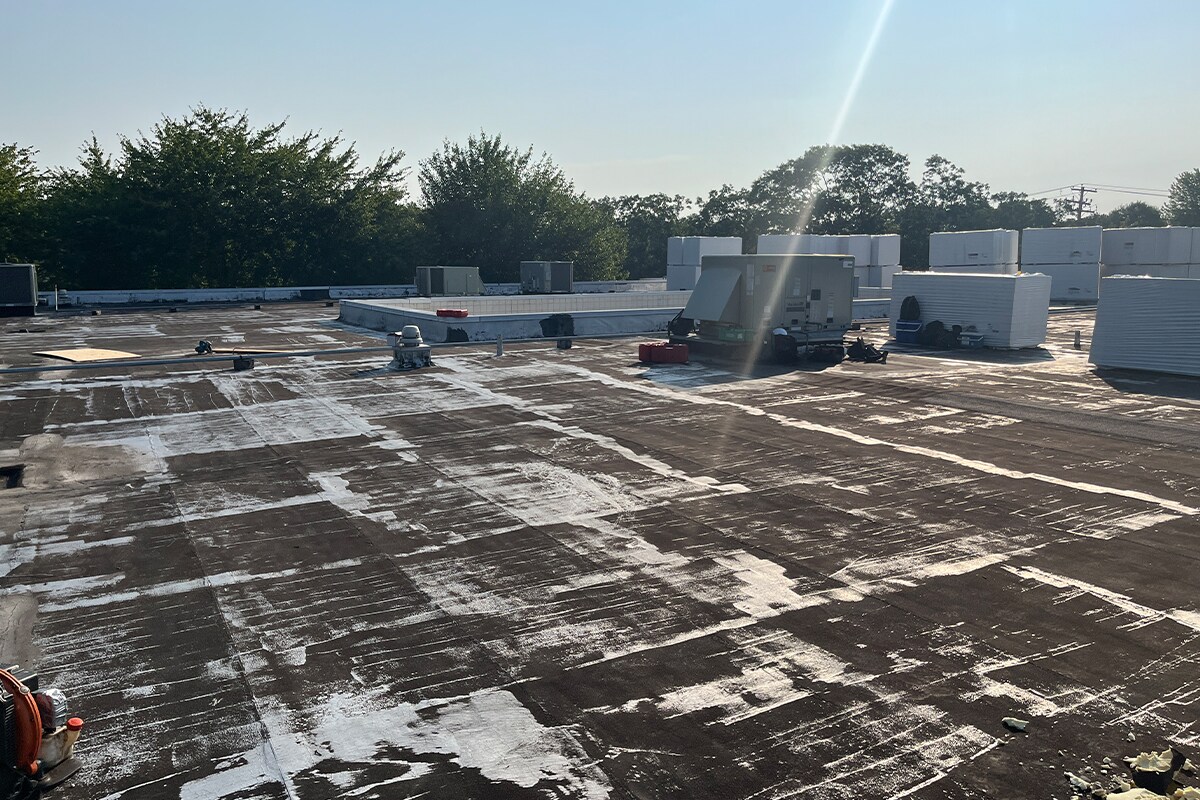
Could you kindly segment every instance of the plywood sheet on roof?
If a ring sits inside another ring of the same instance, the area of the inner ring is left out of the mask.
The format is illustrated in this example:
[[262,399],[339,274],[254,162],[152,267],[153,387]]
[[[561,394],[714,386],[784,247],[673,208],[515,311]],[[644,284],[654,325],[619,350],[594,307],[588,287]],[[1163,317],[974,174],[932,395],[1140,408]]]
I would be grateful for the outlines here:
[[35,352],[33,355],[62,360],[74,363],[140,358],[139,354],[122,351],[97,348],[73,348],[67,349]]

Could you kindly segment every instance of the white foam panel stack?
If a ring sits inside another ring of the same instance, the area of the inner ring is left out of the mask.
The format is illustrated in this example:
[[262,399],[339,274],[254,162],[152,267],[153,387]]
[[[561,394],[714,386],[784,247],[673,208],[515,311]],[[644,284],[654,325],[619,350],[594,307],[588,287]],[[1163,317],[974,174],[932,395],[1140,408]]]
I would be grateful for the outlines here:
[[1200,278],[1200,228],[1172,227],[1152,228],[1110,229],[1104,231],[1102,261],[1099,274],[1101,278],[1116,276],[1146,276],[1164,278]]
[[1019,235],[1016,230],[992,230],[932,233],[929,240],[929,262],[931,270],[943,272],[964,272],[1002,274],[1013,274],[1017,273]]
[[948,328],[958,324],[965,330],[981,334],[985,347],[1015,349],[1039,346],[1046,338],[1051,278],[1045,275],[1014,275],[930,272],[903,272],[894,276],[890,317],[893,337],[903,300],[914,295],[920,305],[922,323],[940,321]]
[[1102,279],[1089,360],[1099,366],[1195,376],[1200,376],[1200,280],[1144,277],[1107,277]]
[[667,244],[667,289],[670,291],[694,289],[699,276],[702,258],[707,255],[739,255],[742,251],[742,241],[740,237],[711,237],[692,236],[688,237],[669,237]]
[[1047,274],[1052,278],[1051,302],[1095,302],[1098,294],[1103,229],[1098,226],[1089,227],[1024,229],[1021,233],[1020,269],[1025,272]]

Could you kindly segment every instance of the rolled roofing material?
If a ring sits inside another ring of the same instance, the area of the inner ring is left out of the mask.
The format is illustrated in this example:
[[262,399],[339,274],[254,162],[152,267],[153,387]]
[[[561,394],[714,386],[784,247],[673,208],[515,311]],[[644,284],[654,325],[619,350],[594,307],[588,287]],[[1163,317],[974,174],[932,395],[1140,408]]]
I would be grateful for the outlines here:
[[140,358],[139,354],[122,351],[96,348],[74,348],[68,349],[35,352],[33,355],[62,360],[74,363]]
[[1134,369],[1183,375],[1200,376],[1200,280],[1193,279],[1123,276],[1102,278],[1089,361],[1097,366]]

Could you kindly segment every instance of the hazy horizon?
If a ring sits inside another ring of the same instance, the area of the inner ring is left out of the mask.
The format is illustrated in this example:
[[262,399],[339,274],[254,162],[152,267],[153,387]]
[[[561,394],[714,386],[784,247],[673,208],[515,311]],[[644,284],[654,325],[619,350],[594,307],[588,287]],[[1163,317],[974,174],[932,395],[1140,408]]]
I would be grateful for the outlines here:
[[[366,2],[343,8],[311,2],[212,3],[190,6],[138,2],[18,4],[4,0],[12,78],[0,92],[6,111],[0,140],[37,148],[41,167],[70,166],[93,132],[105,148],[199,105],[247,112],[255,126],[287,119],[290,135],[312,130],[344,136],[368,160],[389,149],[404,150],[411,171],[445,139],[460,141],[481,130],[550,154],[580,189],[593,196],[662,192],[696,198],[725,183],[743,187],[764,171],[821,143],[884,143],[910,156],[916,175],[924,158],[940,153],[995,190],[1038,192],[1079,182],[1165,191],[1177,173],[1200,166],[1193,130],[1199,121],[1197,54],[1189,41],[1200,23],[1200,4],[1160,1],[1130,7],[1114,2],[976,4],[873,0],[838,4],[765,2],[747,6],[713,2],[559,6],[542,2],[434,7]],[[1093,196],[1100,212],[1135,199],[1161,204],[1161,196],[1108,191]]]

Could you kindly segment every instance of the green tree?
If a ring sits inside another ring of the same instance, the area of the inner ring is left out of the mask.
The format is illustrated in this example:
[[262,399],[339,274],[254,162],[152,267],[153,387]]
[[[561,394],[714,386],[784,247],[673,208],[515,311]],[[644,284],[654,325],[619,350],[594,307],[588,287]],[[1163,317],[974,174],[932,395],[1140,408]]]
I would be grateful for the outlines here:
[[752,239],[763,233],[787,233],[811,230],[817,199],[828,183],[829,165],[835,154],[834,148],[822,145],[808,148],[802,155],[765,172],[753,182],[745,193],[744,235]]
[[1047,200],[1029,198],[1025,193],[1011,192],[997,192],[990,197],[993,207],[987,227],[1015,230],[1053,226],[1057,220],[1056,213]]
[[989,187],[985,184],[968,181],[962,169],[940,155],[934,155],[926,160],[922,177],[911,202],[898,211],[898,226],[903,239],[905,265],[911,268],[924,268],[928,266],[928,244],[930,232],[972,230],[987,227],[993,210],[990,201]]
[[604,205],[590,200],[580,193],[545,153],[535,159],[532,148],[521,151],[504,143],[499,135],[479,134],[463,144],[444,142],[442,148],[420,163],[418,175],[423,204],[436,258],[443,264],[478,266],[485,281],[517,281],[522,260],[575,260],[577,279],[612,279],[622,277],[625,258],[625,237]]
[[29,262],[37,259],[44,244],[42,206],[44,179],[35,162],[36,150],[14,144],[0,145],[0,260],[14,262]]
[[696,235],[715,236],[737,236],[746,239],[750,234],[750,222],[751,214],[747,191],[743,189],[735,189],[731,184],[724,184],[718,189],[710,190],[707,197],[697,199],[697,211],[690,219],[690,227]]
[[78,168],[53,175],[50,203],[57,241],[56,256],[59,272],[73,276],[81,288],[183,287],[355,283],[364,275],[392,274],[392,283],[404,279],[403,254],[379,248],[376,243],[392,234],[384,229],[396,223],[405,195],[401,152],[384,153],[372,166],[361,168],[354,147],[311,133],[285,140],[283,122],[253,129],[246,115],[199,107],[180,119],[163,118],[148,135],[121,139],[118,157],[111,160],[94,141],[86,145]]
[[897,230],[900,211],[913,202],[917,190],[909,176],[910,162],[908,157],[884,145],[851,145],[832,149],[823,177],[824,186],[817,194],[809,229],[816,233],[848,234],[852,233],[875,234],[891,232]]
[[1190,226],[1200,226],[1200,169],[1194,169],[1182,173],[1173,181],[1168,198],[1162,209],[1164,215],[1171,225]]
[[1165,224],[1162,212],[1156,207],[1141,201],[1135,201],[1118,207],[1106,214],[1083,219],[1082,224],[1101,225],[1108,228],[1154,227],[1159,227]]
[[653,194],[643,196],[633,195],[614,198],[604,198],[601,202],[625,233],[627,244],[627,254],[623,266],[626,273],[633,279],[664,276],[667,259],[667,237],[686,234],[684,219],[689,205],[687,199],[679,195]]
[[45,267],[62,286],[98,289],[121,287],[142,288],[154,286],[152,277],[138,272],[133,265],[145,259],[130,260],[130,254],[143,246],[127,229],[127,215],[124,210],[119,170],[94,137],[82,146],[78,166],[74,169],[58,169],[50,175],[45,211],[51,244],[47,251]]

